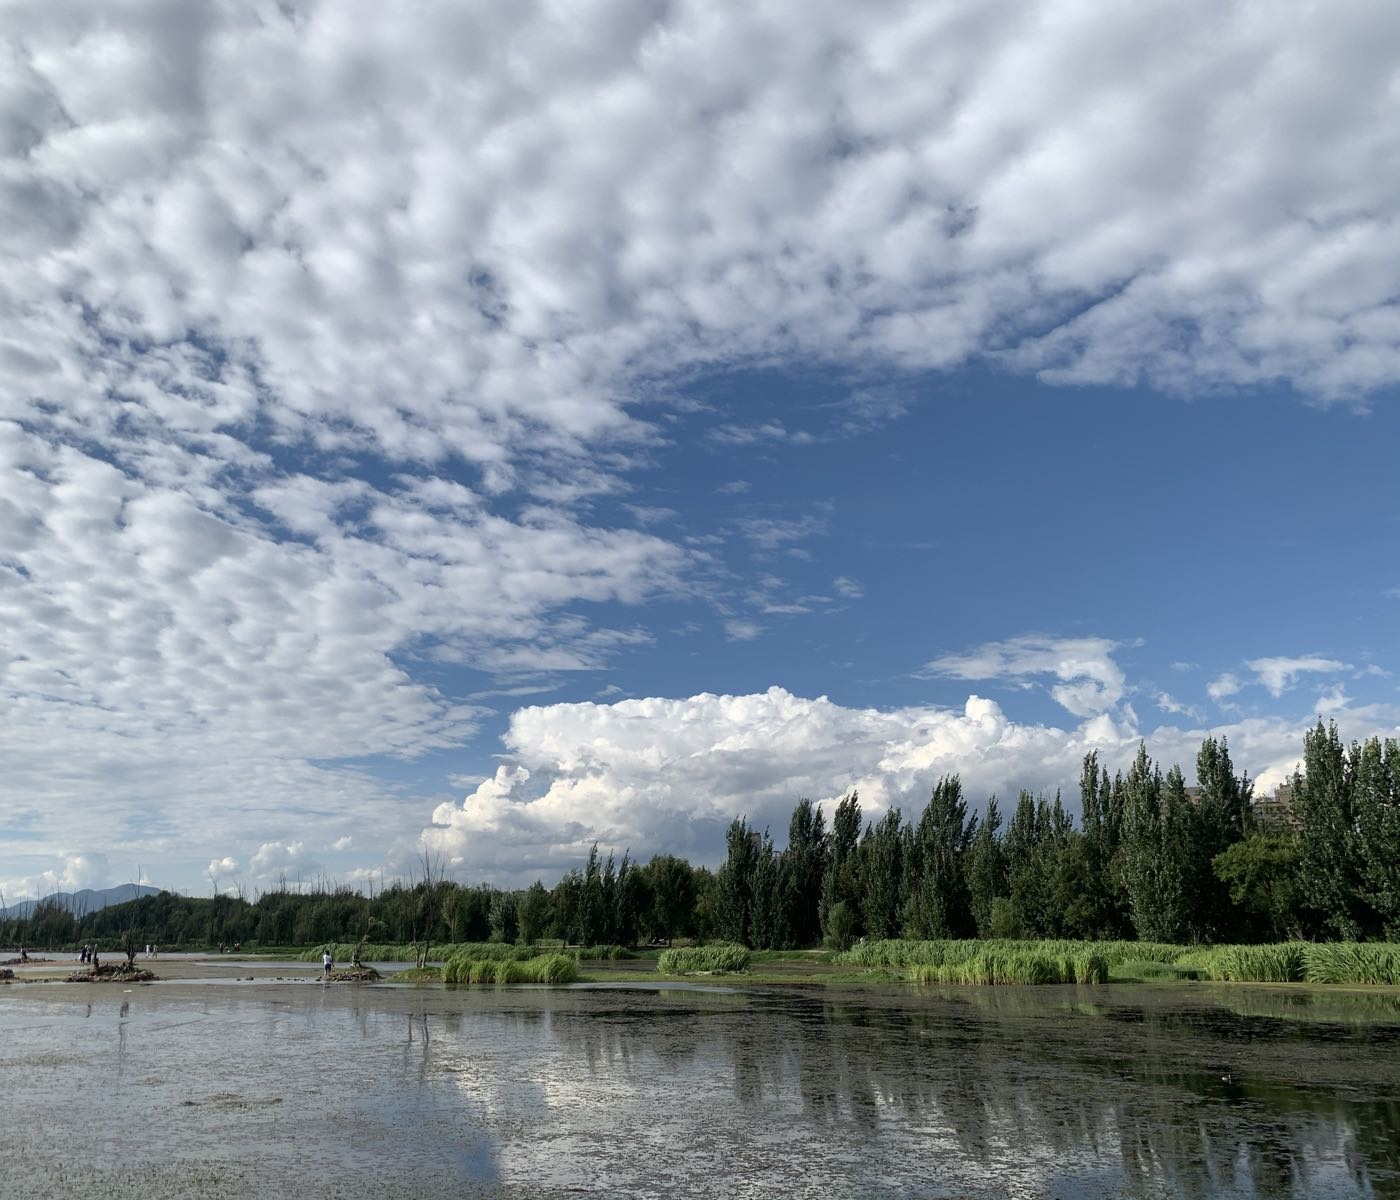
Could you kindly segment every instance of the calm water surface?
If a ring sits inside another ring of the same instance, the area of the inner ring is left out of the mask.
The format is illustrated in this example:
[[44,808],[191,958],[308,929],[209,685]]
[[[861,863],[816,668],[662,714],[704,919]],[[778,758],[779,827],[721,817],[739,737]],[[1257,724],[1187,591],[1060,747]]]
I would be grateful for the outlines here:
[[443,990],[280,983],[241,987],[169,983],[129,989],[22,985],[0,992],[0,1196],[180,1196],[560,1196],[587,1193],[646,1196],[1135,1197],[1277,1196],[1400,1197],[1400,999],[1255,988],[1109,988],[869,992],[568,989]]

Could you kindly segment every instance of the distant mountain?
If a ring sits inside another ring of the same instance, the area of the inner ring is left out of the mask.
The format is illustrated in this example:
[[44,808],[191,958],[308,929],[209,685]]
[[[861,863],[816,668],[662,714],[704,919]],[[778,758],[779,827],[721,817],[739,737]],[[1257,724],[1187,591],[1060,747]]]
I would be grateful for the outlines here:
[[39,904],[54,901],[76,915],[82,915],[143,896],[160,894],[161,889],[146,885],[125,884],[99,890],[85,889],[72,893],[55,893],[40,900],[21,901],[0,910],[0,918],[24,918],[29,916]]

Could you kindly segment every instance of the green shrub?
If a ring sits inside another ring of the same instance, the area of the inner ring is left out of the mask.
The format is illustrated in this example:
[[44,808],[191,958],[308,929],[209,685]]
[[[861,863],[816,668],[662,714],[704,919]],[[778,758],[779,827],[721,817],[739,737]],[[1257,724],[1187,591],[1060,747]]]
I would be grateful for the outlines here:
[[657,969],[660,974],[683,975],[705,973],[733,973],[746,971],[749,960],[749,951],[744,947],[730,943],[712,943],[702,946],[673,948],[662,952],[658,958]]

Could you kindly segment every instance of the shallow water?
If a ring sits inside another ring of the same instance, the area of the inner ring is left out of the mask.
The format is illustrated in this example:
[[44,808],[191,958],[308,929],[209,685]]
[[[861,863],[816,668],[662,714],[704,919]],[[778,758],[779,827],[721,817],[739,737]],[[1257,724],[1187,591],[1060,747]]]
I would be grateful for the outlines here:
[[129,988],[27,984],[0,993],[0,1196],[426,1195],[551,1196],[595,1192],[644,1196],[1140,1197],[1197,1196],[1400,1196],[1400,999],[1262,988],[1056,988],[875,992],[696,988],[438,989],[285,983],[242,989],[181,982]]

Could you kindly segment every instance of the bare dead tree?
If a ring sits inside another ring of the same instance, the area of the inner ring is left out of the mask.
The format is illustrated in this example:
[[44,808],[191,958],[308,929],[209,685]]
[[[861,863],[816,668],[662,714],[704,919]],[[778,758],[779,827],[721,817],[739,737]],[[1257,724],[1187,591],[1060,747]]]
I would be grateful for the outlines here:
[[415,884],[414,890],[418,892],[416,903],[412,906],[413,920],[412,932],[415,949],[415,964],[420,969],[426,967],[432,931],[437,922],[445,873],[441,855],[433,853],[426,845],[419,851],[418,862],[422,875],[421,892]]

